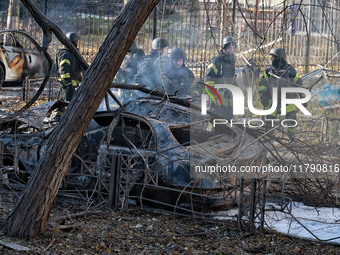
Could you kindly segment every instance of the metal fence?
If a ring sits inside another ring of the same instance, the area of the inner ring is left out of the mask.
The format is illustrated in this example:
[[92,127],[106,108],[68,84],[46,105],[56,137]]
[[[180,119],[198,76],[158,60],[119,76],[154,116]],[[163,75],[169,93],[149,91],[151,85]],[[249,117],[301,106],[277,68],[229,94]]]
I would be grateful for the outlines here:
[[[154,36],[161,36],[168,39],[172,47],[181,47],[186,50],[188,57],[188,66],[194,70],[197,77],[204,77],[205,69],[210,60],[220,48],[222,38],[227,35],[233,35],[237,40],[237,64],[242,67],[246,63],[241,55],[248,59],[252,57],[262,69],[269,64],[268,53],[272,47],[284,47],[288,56],[288,61],[301,71],[306,72],[310,71],[318,64],[325,65],[329,63],[328,68],[338,69],[339,34],[339,12],[336,5],[329,2],[322,5],[312,0],[311,2],[305,1],[298,5],[294,15],[290,14],[285,2],[275,6],[262,5],[257,9],[252,6],[232,6],[231,2],[224,1],[182,0],[177,1],[161,0],[156,9],[144,24],[136,39],[137,45],[147,53],[150,51],[151,42]],[[66,33],[70,31],[78,31],[82,37],[80,49],[85,58],[91,62],[124,4],[124,0],[108,1],[91,1],[87,0],[69,1],[42,0],[36,2],[39,8],[45,12],[48,18],[54,22]],[[0,28],[4,29],[9,26],[14,29],[25,30],[40,42],[42,41],[42,31],[19,0],[0,0]],[[61,44],[54,38],[50,46],[50,51],[53,56]],[[289,26],[294,23],[296,31],[292,36]],[[11,11],[11,19],[8,19],[9,8]],[[12,2],[11,9],[9,3]]]
[[[198,187],[187,187],[182,189],[165,185],[162,181],[158,171],[152,171],[150,166],[145,166],[151,162],[152,156],[147,154],[139,156],[131,155],[126,155],[108,150],[99,150],[99,154],[97,162],[98,186],[98,194],[104,198],[108,199],[108,206],[121,211],[126,211],[130,209],[136,208],[160,210],[167,210],[176,214],[181,215],[192,216],[196,218],[225,219],[236,219],[240,228],[245,228],[251,232],[259,230],[263,232],[266,197],[268,185],[268,180],[254,178],[250,179],[236,178],[231,178],[224,180],[223,197],[221,195],[219,210],[233,207],[238,207],[237,214],[233,216],[229,215],[225,217],[217,212],[217,208],[208,210],[201,205],[204,204],[209,204],[209,201],[216,200],[216,194],[212,194],[206,193]],[[283,197],[281,197],[281,205],[283,205]],[[287,210],[281,206],[282,211]]]

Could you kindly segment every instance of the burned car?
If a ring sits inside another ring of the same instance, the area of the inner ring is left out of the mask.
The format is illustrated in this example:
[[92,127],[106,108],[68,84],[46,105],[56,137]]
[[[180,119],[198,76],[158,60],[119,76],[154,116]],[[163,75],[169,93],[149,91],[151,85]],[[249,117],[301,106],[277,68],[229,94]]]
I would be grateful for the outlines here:
[[[237,178],[227,173],[218,173],[202,171],[197,171],[197,166],[202,167],[214,165],[231,165],[260,164],[264,160],[262,147],[258,141],[241,129],[224,125],[218,128],[211,129],[211,115],[201,115],[200,111],[159,98],[154,97],[131,100],[124,105],[124,109],[119,108],[115,110],[105,107],[110,105],[106,99],[95,115],[74,156],[70,172],[78,176],[70,182],[78,181],[78,187],[95,188],[100,195],[108,197],[112,206],[126,208],[131,200],[141,203],[155,203],[162,206],[173,206],[177,204],[188,204],[193,203],[203,207],[214,208],[236,204],[238,196]],[[6,152],[18,155],[19,165],[31,171],[44,149],[44,140],[48,135],[48,129],[33,134],[11,135],[3,135],[0,139],[4,144]],[[82,177],[81,168],[84,162],[90,162],[86,174]]]
[[[50,134],[53,130],[59,119],[54,117],[60,107],[66,107],[68,103],[61,101],[52,101],[32,108],[18,114],[15,118],[3,116],[0,122],[0,150],[1,159],[0,163],[8,173],[16,182],[25,183],[34,169],[41,155],[44,151]],[[96,161],[97,150],[101,139],[105,133],[105,126],[100,126],[92,119],[85,135],[83,136],[82,141],[78,148],[72,164],[72,169],[76,169],[80,168],[77,155],[83,155],[81,160]],[[84,186],[84,184],[79,184]]]
[[[97,168],[103,176],[108,175],[107,182],[112,181],[114,193],[112,200],[113,206],[127,209],[129,199],[134,199],[140,203],[155,203],[159,206],[171,207],[177,204],[194,204],[212,208],[233,205],[238,201],[238,193],[237,178],[226,172],[217,173],[204,171],[204,167],[220,165],[225,166],[235,166],[255,164],[261,164],[264,160],[263,149],[260,143],[254,138],[237,127],[224,126],[211,129],[211,115],[202,115],[199,111],[157,98],[145,98],[128,102],[125,106],[126,111],[119,110],[102,141],[98,153]],[[109,187],[108,182],[104,186]]]
[[1,30],[0,33],[0,87],[6,82],[11,82],[22,81],[26,77],[31,79],[44,78],[48,71],[48,61],[44,54],[42,49],[34,39],[25,32],[13,30]]

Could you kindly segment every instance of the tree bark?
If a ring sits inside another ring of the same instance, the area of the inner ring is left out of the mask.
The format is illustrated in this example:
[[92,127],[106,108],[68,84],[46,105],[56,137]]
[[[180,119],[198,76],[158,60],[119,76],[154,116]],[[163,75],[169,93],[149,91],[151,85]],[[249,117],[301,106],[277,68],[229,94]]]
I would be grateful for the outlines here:
[[115,21],[112,28],[91,65],[87,71],[83,82],[77,91],[75,96],[70,103],[65,114],[50,136],[45,151],[28,183],[27,188],[8,217],[4,229],[7,235],[31,239],[46,231],[47,224],[51,209],[55,200],[61,181],[67,170],[73,155],[86,129],[100,104],[102,99],[109,88],[127,52],[135,38],[139,30],[159,0],[131,0],[125,7],[121,14]]

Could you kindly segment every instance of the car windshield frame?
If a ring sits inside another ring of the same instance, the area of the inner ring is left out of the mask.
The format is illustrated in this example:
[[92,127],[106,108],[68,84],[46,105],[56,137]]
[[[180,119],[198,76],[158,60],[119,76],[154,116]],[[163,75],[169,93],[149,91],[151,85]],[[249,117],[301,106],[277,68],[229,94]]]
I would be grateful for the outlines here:
[[[15,44],[15,46],[6,46],[9,47],[20,47],[20,46],[17,45],[18,41],[15,35],[16,34],[21,34],[29,39],[36,47],[38,51],[42,51],[43,49],[30,35],[23,31],[14,30],[10,29],[6,29],[8,30],[0,30],[0,36],[3,33],[9,33],[13,39]],[[21,47],[22,49],[26,49],[22,47]]]

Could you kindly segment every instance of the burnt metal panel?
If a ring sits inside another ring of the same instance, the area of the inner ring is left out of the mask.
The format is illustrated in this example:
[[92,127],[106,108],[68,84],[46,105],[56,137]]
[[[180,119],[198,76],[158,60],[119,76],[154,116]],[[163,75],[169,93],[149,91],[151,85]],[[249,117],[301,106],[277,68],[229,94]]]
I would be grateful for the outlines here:
[[21,31],[11,30],[0,30],[0,60],[1,64],[5,67],[5,81],[21,81],[25,76],[31,79],[36,78],[44,78],[48,71],[48,61],[45,56],[42,49],[36,41],[26,33]]

